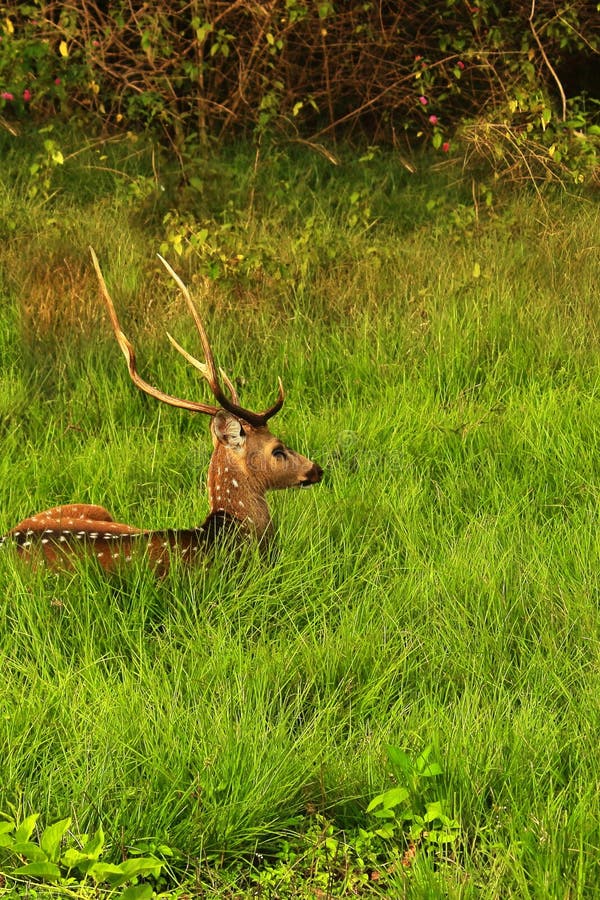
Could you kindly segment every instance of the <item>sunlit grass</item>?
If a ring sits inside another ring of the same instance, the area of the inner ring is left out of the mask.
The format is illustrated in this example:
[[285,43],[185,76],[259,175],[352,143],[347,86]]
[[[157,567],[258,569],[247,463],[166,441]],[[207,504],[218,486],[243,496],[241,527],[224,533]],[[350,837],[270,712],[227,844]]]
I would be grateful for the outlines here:
[[[311,164],[296,173],[305,193],[256,198],[251,231],[257,242],[268,239],[301,279],[264,280],[264,304],[253,280],[247,296],[233,275],[217,284],[206,318],[219,362],[238,378],[244,403],[265,405],[282,373],[289,398],[272,429],[326,468],[318,488],[272,497],[281,551],[271,568],[254,554],[193,573],[177,570],[158,583],[141,565],[108,582],[84,563],[74,575],[28,572],[4,549],[1,561],[0,807],[42,812],[47,821],[73,813],[83,831],[101,824],[117,841],[156,837],[195,857],[234,858],[271,843],[293,817],[318,809],[344,829],[363,822],[368,801],[388,783],[385,750],[388,743],[417,752],[432,743],[445,771],[444,792],[462,829],[455,870],[439,875],[422,861],[405,885],[416,896],[589,896],[598,886],[599,575],[597,449],[600,429],[595,254],[600,234],[597,210],[583,200],[549,200],[545,211],[528,198],[514,198],[493,218],[462,229],[448,221],[453,189],[444,187],[444,205],[408,226],[416,199],[442,189],[434,178],[410,184],[398,173],[397,212],[377,194],[377,168],[370,170],[375,201],[386,214],[369,230],[345,223],[329,181],[336,177],[342,197],[357,173],[327,174]],[[210,446],[207,423],[142,398],[131,385],[100,309],[92,316],[93,342],[39,333],[28,341],[19,327],[21,261],[11,238],[0,254],[4,300],[0,314],[1,529],[35,510],[74,500],[102,503],[120,520],[149,527],[184,527],[202,520],[208,508],[203,484]],[[133,333],[144,373],[166,390],[192,397],[203,390],[160,336],[164,323],[196,353],[192,332],[173,288],[153,263],[155,224],[145,232],[119,196],[83,208],[65,192],[52,199],[54,217],[64,216],[68,242],[52,249],[78,259],[86,276],[76,292],[85,309],[98,303],[87,261],[87,244],[96,244],[112,291]],[[308,208],[324,227],[329,216],[336,254],[325,254],[326,232],[317,227],[319,263],[313,266],[294,210]],[[30,210],[18,239],[42,254],[46,239]],[[51,319],[61,315],[61,287],[44,274]]]

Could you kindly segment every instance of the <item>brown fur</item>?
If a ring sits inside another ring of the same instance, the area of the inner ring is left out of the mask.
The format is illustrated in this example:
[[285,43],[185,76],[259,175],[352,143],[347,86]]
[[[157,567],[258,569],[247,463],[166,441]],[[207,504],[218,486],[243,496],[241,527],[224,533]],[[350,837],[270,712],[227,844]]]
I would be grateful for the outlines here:
[[267,491],[317,483],[323,474],[320,467],[302,455],[288,448],[264,426],[253,426],[220,409],[210,422],[214,449],[209,465],[208,486],[210,513],[199,528],[152,531],[117,522],[104,507],[86,504],[72,504],[50,508],[24,519],[3,538],[3,542],[13,543],[22,559],[32,563],[42,562],[52,568],[71,569],[76,558],[82,555],[95,558],[104,570],[111,572],[142,553],[157,574],[165,574],[174,555],[191,565],[206,557],[215,542],[225,533],[238,532],[267,546],[272,537],[273,527],[265,495]]

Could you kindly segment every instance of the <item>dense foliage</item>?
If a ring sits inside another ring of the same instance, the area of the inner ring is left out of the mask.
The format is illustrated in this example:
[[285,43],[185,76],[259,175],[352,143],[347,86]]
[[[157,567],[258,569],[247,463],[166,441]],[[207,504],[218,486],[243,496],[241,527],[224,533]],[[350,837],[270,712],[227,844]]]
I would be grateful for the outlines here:
[[267,131],[309,141],[359,135],[372,143],[414,144],[415,140],[429,142],[442,154],[453,152],[459,138],[470,154],[515,177],[544,178],[566,172],[578,181],[595,165],[599,87],[594,71],[599,47],[597,3],[578,0],[563,8],[553,0],[522,0],[516,3],[485,0],[472,5],[451,0],[431,4],[424,0],[397,3],[369,0],[335,3],[324,0],[276,0],[265,5],[244,0],[177,0],[139,5],[117,0],[107,3],[38,1],[5,3],[0,56],[0,101],[7,119],[86,110],[111,127],[159,126],[181,158],[206,142],[246,131],[259,136]]

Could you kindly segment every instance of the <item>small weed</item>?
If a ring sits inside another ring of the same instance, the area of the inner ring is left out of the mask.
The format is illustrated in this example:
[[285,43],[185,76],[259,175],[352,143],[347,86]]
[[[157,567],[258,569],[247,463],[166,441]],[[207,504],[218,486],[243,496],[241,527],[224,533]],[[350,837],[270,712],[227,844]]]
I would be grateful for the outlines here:
[[379,822],[373,833],[386,840],[403,838],[407,845],[406,853],[412,856],[422,847],[430,851],[446,850],[456,842],[460,834],[460,824],[446,813],[446,802],[440,799],[426,800],[424,787],[430,779],[435,779],[443,774],[440,764],[429,759],[433,747],[429,746],[413,760],[409,754],[395,747],[388,747],[388,758],[398,784],[373,798],[366,810]]
[[154,894],[151,885],[138,883],[140,878],[158,879],[164,864],[156,857],[133,856],[117,864],[108,863],[102,859],[105,849],[105,838],[102,828],[98,828],[93,835],[75,835],[69,830],[73,821],[69,818],[61,820],[43,829],[36,841],[34,833],[39,818],[39,814],[33,814],[18,823],[7,815],[0,824],[0,871],[5,880],[16,885],[34,879],[72,891],[79,888],[85,888],[88,883],[96,887],[104,885],[114,889],[131,883],[119,896],[119,900],[146,900]]

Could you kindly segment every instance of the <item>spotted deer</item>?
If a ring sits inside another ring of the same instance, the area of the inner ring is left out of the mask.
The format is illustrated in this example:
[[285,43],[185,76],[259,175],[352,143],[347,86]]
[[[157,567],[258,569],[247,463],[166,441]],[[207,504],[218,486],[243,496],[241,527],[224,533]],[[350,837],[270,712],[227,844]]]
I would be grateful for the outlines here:
[[75,559],[84,553],[97,559],[103,569],[111,571],[140,553],[145,554],[152,568],[159,574],[165,574],[174,555],[191,564],[207,557],[214,543],[225,536],[233,536],[234,541],[247,536],[267,547],[273,535],[273,526],[265,495],[270,490],[313,485],[321,480],[322,470],[320,466],[288,447],[268,430],[267,423],[283,407],[284,389],[280,378],[276,402],[263,412],[254,412],[241,406],[236,390],[226,373],[221,369],[220,374],[229,394],[223,390],[205,329],[187,288],[165,259],[159,258],[180,289],[196,326],[204,353],[205,362],[195,359],[168,334],[171,344],[199,371],[210,386],[216,405],[171,396],[148,383],[138,373],[134,348],[122,330],[94,250],[90,248],[92,260],[117,341],[127,361],[130,376],[135,386],[157,400],[176,407],[209,416],[213,448],[208,470],[209,514],[201,526],[188,529],[147,530],[114,521],[112,515],[102,506],[83,504],[57,506],[26,518],[0,540],[13,543],[21,557],[34,562],[40,560],[54,568],[71,568]]

